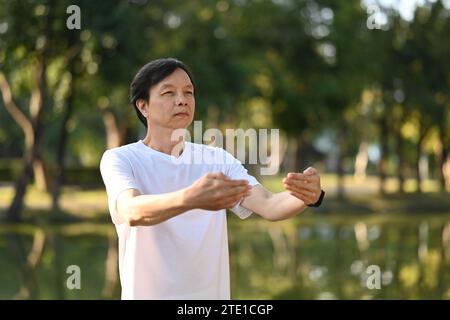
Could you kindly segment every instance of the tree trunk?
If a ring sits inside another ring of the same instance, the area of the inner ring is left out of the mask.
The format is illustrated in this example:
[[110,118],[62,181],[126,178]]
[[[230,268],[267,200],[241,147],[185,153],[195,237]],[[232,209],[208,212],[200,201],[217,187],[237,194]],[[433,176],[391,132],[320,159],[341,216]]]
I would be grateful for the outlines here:
[[447,191],[445,190],[450,189],[450,153],[448,148],[445,153],[446,154],[443,166],[443,169],[442,169],[445,179],[446,186],[444,187],[444,191]]
[[338,135],[339,153],[337,165],[337,198],[339,199],[343,199],[345,195],[345,191],[344,180],[345,178],[344,173],[344,161],[347,151],[347,141],[346,143],[347,134],[346,129],[344,125],[343,124],[339,131]]
[[446,192],[446,187],[450,184],[448,180],[450,178],[447,174],[446,169],[446,163],[450,163],[449,154],[448,152],[449,150],[446,145],[445,132],[445,127],[443,123],[439,123],[439,143],[436,149],[435,148],[436,157],[438,165],[438,174],[439,184],[441,192]]
[[421,166],[422,146],[425,137],[427,132],[427,130],[422,130],[422,128],[420,128],[420,135],[418,141],[416,145],[416,162],[415,166],[416,170],[416,181],[417,187],[416,192],[418,193],[422,193],[422,173]]
[[56,155],[56,165],[52,193],[52,212],[55,217],[60,211],[60,202],[59,204],[61,189],[64,183],[65,159],[65,154],[68,137],[68,130],[67,125],[73,113],[76,81],[77,74],[75,72],[75,67],[77,59],[80,53],[81,48],[78,37],[71,33],[71,37],[69,39],[69,48],[66,54],[68,69],[71,78],[70,81],[70,89],[66,98],[66,107],[62,118]]
[[107,149],[109,149],[120,146],[120,135],[119,128],[116,117],[114,113],[112,108],[108,108],[103,110],[103,114],[102,114],[106,132],[107,144]]
[[65,113],[64,113],[60,129],[58,145],[57,146],[57,161],[53,186],[52,191],[52,210],[54,217],[60,213],[60,205],[59,201],[61,192],[62,185],[64,184],[65,156],[65,152],[68,138],[68,130],[67,125],[73,113],[74,102],[75,82],[75,61],[71,60],[69,64],[69,69],[71,76],[71,84],[70,91],[67,97],[66,104],[67,102]]
[[358,153],[355,160],[354,169],[354,177],[360,181],[365,179],[366,178],[366,174],[368,162],[368,144],[366,141],[362,141],[359,146]]
[[33,170],[34,184],[38,191],[47,192],[50,188],[49,179],[44,163],[44,162],[41,157],[39,150],[32,164]]
[[46,68],[46,56],[43,56],[41,61],[38,62],[37,69],[37,87],[32,95],[37,97],[31,100],[30,107],[32,115],[33,134],[34,142],[30,150],[26,151],[24,168],[21,175],[16,184],[16,192],[13,201],[8,210],[7,215],[8,219],[14,221],[20,221],[20,214],[22,210],[24,197],[28,185],[32,176],[33,164],[38,156],[41,142],[43,129],[42,122],[44,106],[44,101],[46,94],[46,86],[45,82]]
[[[42,125],[42,119],[44,107],[44,101],[46,94],[46,85],[45,81],[46,69],[46,54],[44,53],[36,63],[35,68],[35,74],[37,86],[33,92],[30,103],[31,123],[32,132],[28,132],[28,127],[27,120],[24,125],[24,132],[27,132],[24,159],[24,163],[22,171],[15,185],[15,194],[12,202],[7,212],[7,219],[11,221],[19,221],[21,212],[23,207],[23,202],[27,187],[31,180],[33,173],[33,165],[38,156],[42,135],[43,126]],[[5,101],[5,93],[2,87],[3,94]]]
[[[43,127],[42,123],[46,97],[47,96],[46,73],[51,33],[51,25],[53,18],[52,13],[47,16],[43,37],[45,42],[42,49],[35,59],[32,72],[33,72],[35,86],[32,93],[29,105],[30,114],[30,118],[24,113],[14,101],[11,88],[5,76],[0,71],[0,87],[5,105],[7,110],[22,129],[25,135],[25,144],[23,160],[24,164],[20,175],[15,184],[15,194],[6,214],[7,219],[13,221],[19,221],[21,218],[21,213],[23,206],[23,202],[27,187],[32,177],[35,160],[39,158],[39,151],[41,142]],[[51,9],[51,4],[48,5]]]
[[15,196],[8,210],[6,219],[18,221],[19,219],[18,213],[21,211],[23,198],[26,191],[27,186],[31,180],[33,172],[32,167],[32,157],[33,147],[35,143],[35,134],[32,122],[14,101],[11,88],[4,74],[0,72],[0,88],[4,103],[6,109],[12,117],[21,128],[25,137],[25,142],[22,171],[15,183]]
[[380,127],[380,157],[378,165],[379,185],[379,193],[383,195],[387,194],[386,189],[386,164],[388,153],[388,125],[387,121],[388,121],[386,112],[384,112],[381,118],[379,123]]
[[107,141],[107,149],[109,149],[123,145],[126,142],[130,127],[130,113],[126,112],[125,116],[122,117],[122,121],[119,121],[119,118],[111,107],[107,107],[102,110],[102,114],[103,120],[105,126]]
[[15,192],[14,197],[7,211],[6,217],[7,221],[18,222],[21,220],[20,212],[21,213],[23,206],[23,201],[26,191],[27,187],[31,180],[33,172],[32,167],[32,161],[30,161],[31,155],[27,155],[25,159],[22,171],[19,177],[15,183]]
[[295,166],[295,172],[301,172],[303,171],[302,168],[307,169],[305,168],[304,167],[304,163],[305,164],[303,159],[302,148],[304,143],[303,138],[301,134],[299,134],[296,138],[295,143],[296,141],[294,168]]
[[398,160],[397,177],[399,185],[398,190],[399,193],[403,194],[405,191],[405,185],[404,168],[405,164],[403,148],[403,144],[404,142],[401,133],[400,129],[397,129],[395,133],[395,137],[397,153],[398,153]]

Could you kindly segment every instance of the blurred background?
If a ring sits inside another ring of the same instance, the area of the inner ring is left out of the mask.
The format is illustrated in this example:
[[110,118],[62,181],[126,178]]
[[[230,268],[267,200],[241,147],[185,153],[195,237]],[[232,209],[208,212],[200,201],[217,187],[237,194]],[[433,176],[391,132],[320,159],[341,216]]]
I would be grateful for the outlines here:
[[[254,216],[244,222],[229,214],[229,230],[232,294],[233,299],[450,299],[450,22],[450,1],[404,0],[228,0],[214,1],[134,0],[112,1],[1,0],[0,7],[0,299],[118,299],[120,295],[117,265],[117,237],[107,209],[106,197],[98,166],[104,150],[141,139],[146,134],[128,101],[128,86],[139,67],[158,57],[175,57],[185,62],[193,72],[197,84],[195,120],[203,120],[203,128],[280,128],[281,137],[281,162],[277,176],[259,176],[257,165],[248,168],[272,192],[282,191],[281,179],[288,171],[301,171],[311,165],[319,169],[326,199],[323,205],[288,221],[271,223]],[[81,288],[71,290],[67,285],[70,265],[81,267]],[[72,3],[79,7],[80,29],[67,28],[77,24],[75,11],[66,11]],[[369,266],[376,266],[380,272],[372,275]],[[367,285],[378,281],[377,289]]]

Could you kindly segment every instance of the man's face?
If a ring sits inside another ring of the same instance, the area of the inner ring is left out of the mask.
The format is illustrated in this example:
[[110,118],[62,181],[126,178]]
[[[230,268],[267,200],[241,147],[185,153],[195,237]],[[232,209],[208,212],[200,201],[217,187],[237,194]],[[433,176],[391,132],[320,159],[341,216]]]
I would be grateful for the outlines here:
[[140,109],[146,113],[149,127],[153,129],[162,128],[178,129],[179,128],[187,128],[193,120],[195,106],[194,87],[189,77],[185,71],[177,68],[174,72],[150,89],[149,100]]

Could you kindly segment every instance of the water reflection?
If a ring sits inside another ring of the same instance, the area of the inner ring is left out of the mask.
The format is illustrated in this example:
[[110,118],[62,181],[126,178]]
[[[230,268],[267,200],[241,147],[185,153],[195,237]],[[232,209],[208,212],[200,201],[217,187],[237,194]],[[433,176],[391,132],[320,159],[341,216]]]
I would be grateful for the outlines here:
[[[325,218],[271,223],[258,219],[239,221],[233,218],[229,219],[230,258],[232,295],[233,299],[450,299],[450,215],[443,215],[426,218],[389,217],[372,222],[359,219],[350,221],[347,217],[329,219]],[[26,225],[0,226],[0,299],[118,299],[120,295],[119,289],[117,263],[117,245],[114,227],[109,224],[79,224],[73,225],[36,227]],[[81,271],[81,290],[69,290],[65,284],[69,276],[66,271],[69,265],[78,265]],[[380,271],[378,275],[368,272],[371,266]],[[378,284],[380,289],[370,289],[370,283]]]
[[[67,226],[52,226],[40,227],[24,225],[4,226],[0,227],[0,282],[0,299],[84,299],[117,298],[119,290],[111,290],[111,274],[109,265],[116,264],[116,257],[110,253],[116,246],[114,231],[109,225],[80,224]],[[70,265],[80,266],[82,283],[80,290],[69,290],[66,285],[67,279],[70,275],[66,271]],[[118,283],[114,268],[113,283]],[[108,240],[112,237],[113,241]]]
[[[261,221],[254,221],[250,227],[239,221],[231,225],[233,232],[230,236],[232,259],[232,296],[237,299],[243,298],[254,299],[268,298],[283,299],[450,299],[450,215],[427,217],[396,216],[368,221],[358,220],[346,222],[346,217],[328,222],[326,218],[304,222],[299,219],[295,227],[289,223],[280,223],[275,225]],[[379,290],[370,284],[375,280],[375,276],[379,276]],[[380,271],[378,275],[369,272],[371,266],[375,266]],[[267,233],[278,235],[268,237]]]

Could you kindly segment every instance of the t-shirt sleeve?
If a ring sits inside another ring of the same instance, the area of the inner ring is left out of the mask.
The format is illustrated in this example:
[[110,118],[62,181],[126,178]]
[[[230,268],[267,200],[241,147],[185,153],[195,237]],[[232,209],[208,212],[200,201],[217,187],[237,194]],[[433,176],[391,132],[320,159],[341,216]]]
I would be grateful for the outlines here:
[[105,184],[108,200],[108,205],[111,217],[114,224],[120,224],[126,221],[117,211],[116,201],[119,194],[123,191],[129,189],[135,189],[140,190],[137,184],[129,161],[126,157],[113,149],[104,152],[100,164],[100,170],[104,184]]
[[[225,151],[226,155],[225,154],[226,160],[226,165],[227,169],[225,174],[232,179],[236,180],[243,179],[247,180],[251,186],[259,185],[259,182],[253,176],[249,174],[247,170],[242,164],[239,160],[234,157],[229,153]],[[242,199],[238,204],[231,208],[231,211],[236,214],[239,218],[244,219],[248,218],[253,212],[241,206]]]

